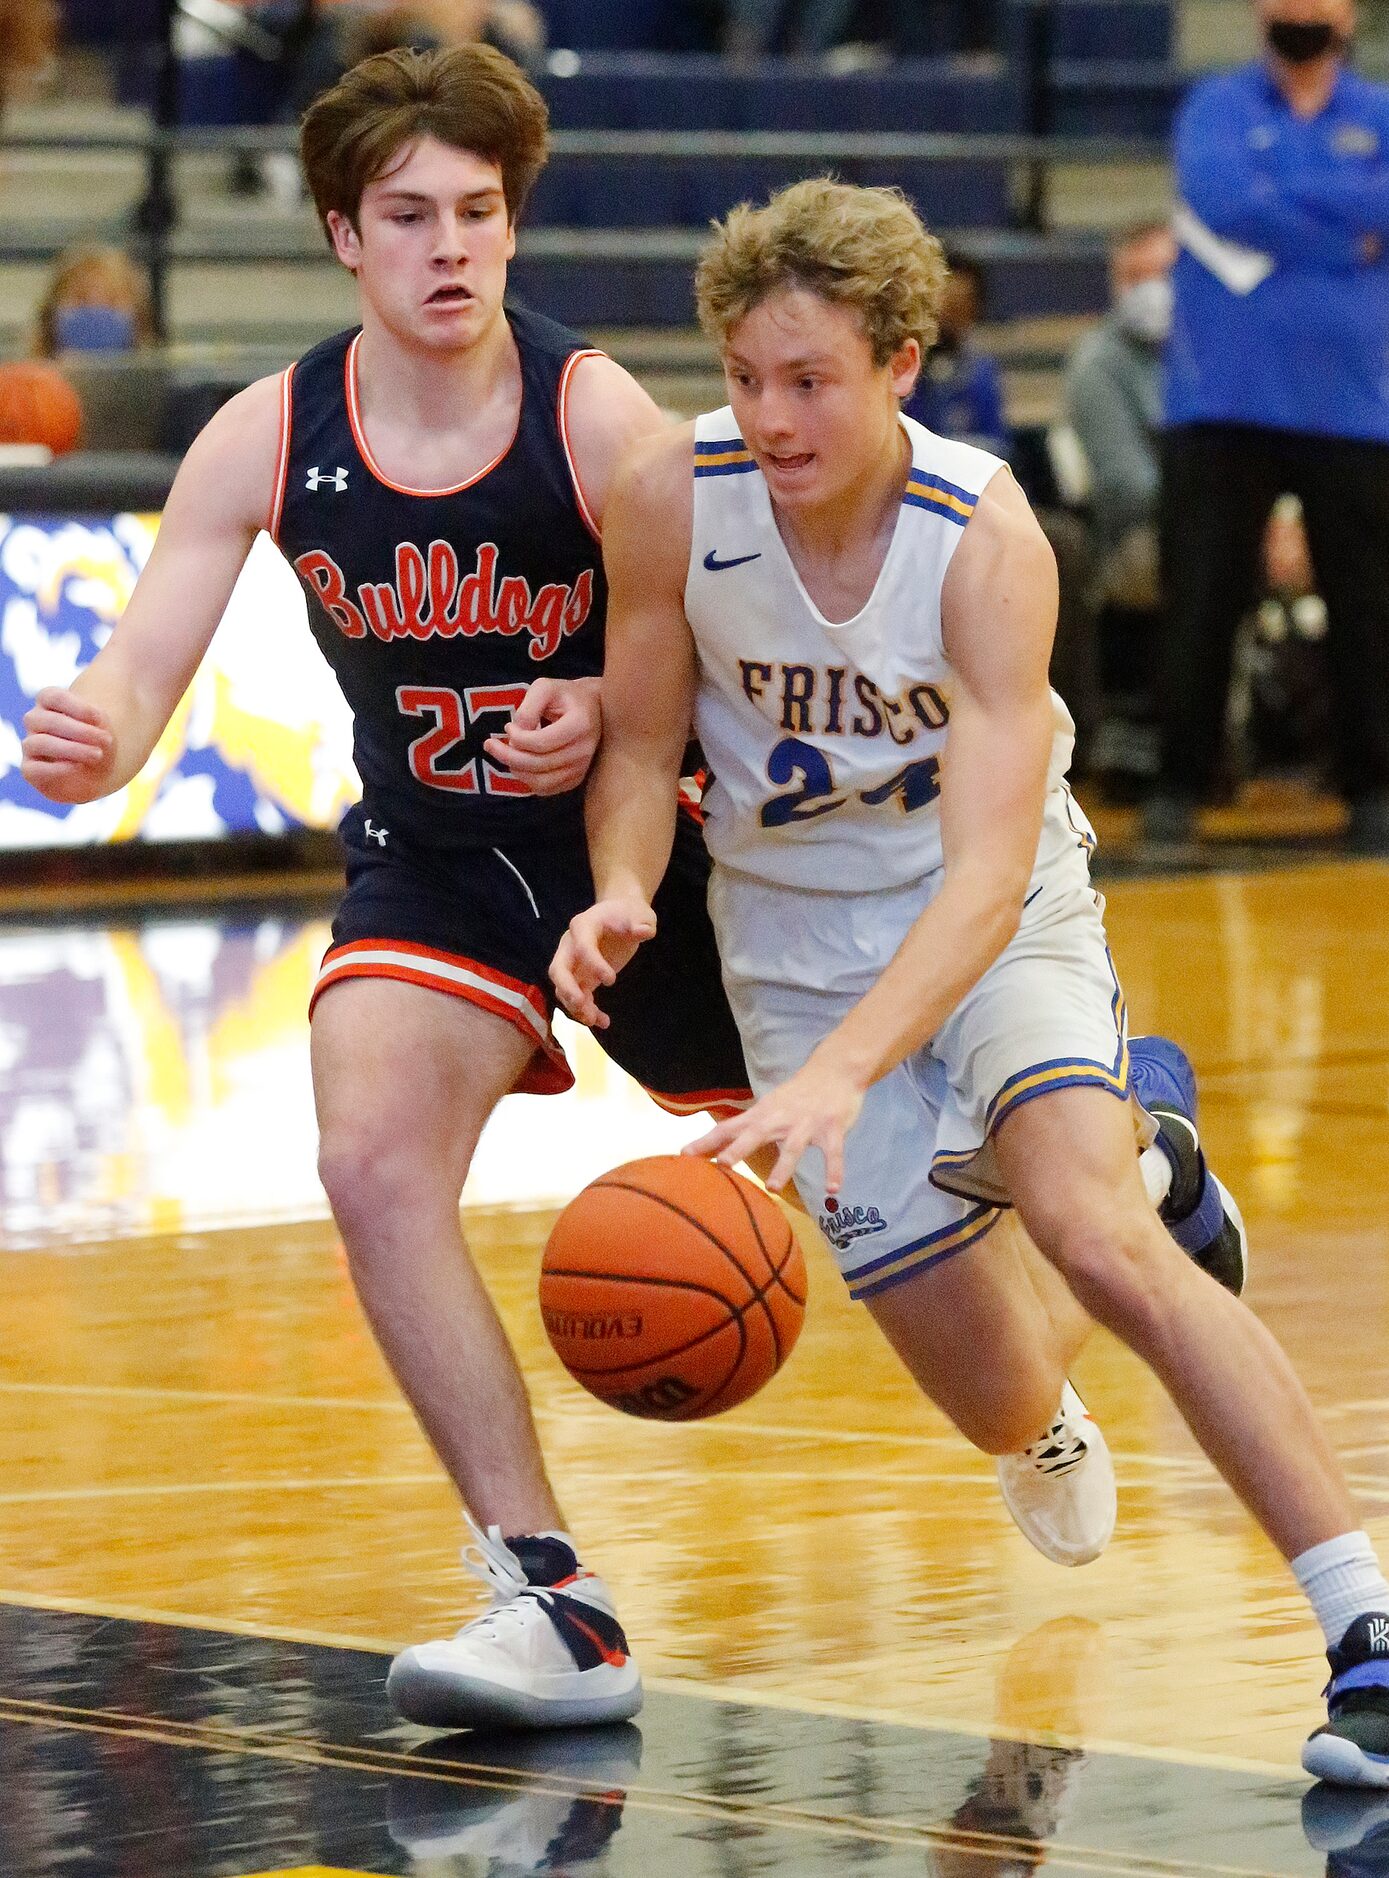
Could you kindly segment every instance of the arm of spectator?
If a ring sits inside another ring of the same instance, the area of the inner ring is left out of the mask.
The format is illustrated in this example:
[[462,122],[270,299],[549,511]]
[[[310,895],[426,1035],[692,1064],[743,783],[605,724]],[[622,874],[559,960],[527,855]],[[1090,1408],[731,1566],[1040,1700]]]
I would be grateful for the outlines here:
[[1075,360],[1067,379],[1066,400],[1069,419],[1081,443],[1091,473],[1096,506],[1111,523],[1116,537],[1134,525],[1153,521],[1158,499],[1160,476],[1157,453],[1146,424],[1100,350],[1087,345]]
[[[1389,237],[1389,167],[1382,155],[1370,165],[1353,159],[1332,164],[1281,160],[1279,167],[1279,186],[1286,200],[1297,208],[1349,232],[1361,242],[1362,257],[1377,258],[1378,247]],[[1389,148],[1389,113],[1378,127],[1381,152]]]
[[1198,85],[1179,116],[1174,154],[1179,195],[1214,234],[1265,252],[1287,267],[1350,270],[1364,263],[1363,238],[1324,211],[1292,199],[1285,181],[1275,172],[1265,153],[1251,148],[1245,115],[1219,81]]

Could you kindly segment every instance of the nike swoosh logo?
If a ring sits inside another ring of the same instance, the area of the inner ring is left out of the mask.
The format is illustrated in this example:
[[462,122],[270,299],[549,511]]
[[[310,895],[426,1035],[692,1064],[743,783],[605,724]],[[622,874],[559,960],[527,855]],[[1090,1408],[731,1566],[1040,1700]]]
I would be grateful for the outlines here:
[[599,1653],[602,1660],[610,1666],[622,1667],[628,1660],[626,1653],[608,1646],[595,1630],[575,1615],[571,1607],[568,1612],[569,1619],[590,1641]]
[[713,572],[723,571],[743,565],[761,558],[761,551],[725,560],[717,559],[717,550],[710,550],[704,558],[703,564],[706,570]]

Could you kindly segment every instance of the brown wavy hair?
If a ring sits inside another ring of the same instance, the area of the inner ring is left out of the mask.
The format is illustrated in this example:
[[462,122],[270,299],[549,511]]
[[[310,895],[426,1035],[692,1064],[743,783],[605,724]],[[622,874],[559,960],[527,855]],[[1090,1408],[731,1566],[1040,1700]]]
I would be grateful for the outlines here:
[[305,176],[322,222],[334,211],[356,226],[366,185],[385,172],[403,146],[426,136],[498,164],[510,222],[515,223],[548,156],[548,108],[517,65],[491,47],[479,44],[429,51],[399,48],[365,59],[311,104],[301,126],[301,152]]
[[826,176],[799,182],[776,194],[762,207],[741,203],[719,224],[697,267],[696,296],[701,326],[722,349],[734,327],[762,300],[782,288],[799,286],[860,313],[876,366],[883,367],[909,338],[917,338],[925,355],[937,338],[939,313],[948,269],[942,244],[926,230],[912,205],[901,190],[848,185]]

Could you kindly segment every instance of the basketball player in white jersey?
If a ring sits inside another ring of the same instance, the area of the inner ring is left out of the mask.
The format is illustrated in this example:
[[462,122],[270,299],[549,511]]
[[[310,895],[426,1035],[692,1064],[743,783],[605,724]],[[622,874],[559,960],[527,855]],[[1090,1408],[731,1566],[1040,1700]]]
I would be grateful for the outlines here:
[[[1153,1208],[1163,1186],[1150,1119],[1136,1101],[1122,1004],[1086,862],[1094,837],[1064,785],[1072,725],[1046,676],[1058,602],[1053,558],[1020,490],[998,459],[937,437],[899,415],[933,334],[944,272],[939,249],[900,195],[817,180],[729,216],[699,268],[700,316],[722,350],[731,407],[640,445],[611,497],[604,545],[611,587],[602,744],[586,805],[597,905],[574,920],[551,970],[563,1004],[601,1029],[594,996],[656,930],[650,900],[672,837],[672,787],[692,719],[716,779],[707,804],[711,910],[758,1103],[691,1146],[729,1165],[768,1143],[779,1152],[770,1184],[795,1183],[879,1325],[923,1389],[984,1449],[1061,1465],[1064,1497],[1089,1468],[1090,1428],[1064,1376],[1094,1318],[1152,1366],[1214,1463],[1292,1565],[1324,1626],[1331,1661],[1330,1718],[1303,1754],[1309,1772],[1349,1784],[1389,1786],[1389,1586],[1355,1517],[1337,1463],[1283,1354],[1257,1318],[1177,1247]],[[1086,1539],[1083,1492],[1065,1505],[1060,1541]]]

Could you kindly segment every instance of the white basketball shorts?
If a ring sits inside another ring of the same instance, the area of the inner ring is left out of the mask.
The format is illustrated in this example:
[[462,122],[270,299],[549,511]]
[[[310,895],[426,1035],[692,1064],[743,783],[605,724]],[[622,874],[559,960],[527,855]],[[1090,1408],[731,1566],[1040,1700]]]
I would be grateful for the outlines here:
[[[1086,862],[1093,836],[1069,800],[1062,822],[1051,812],[1019,932],[929,1043],[872,1086],[846,1142],[844,1187],[832,1209],[824,1192],[823,1160],[817,1150],[806,1154],[794,1177],[804,1204],[833,1247],[852,1296],[867,1299],[982,1239],[1009,1203],[994,1153],[992,1136],[1002,1120],[1027,1101],[1060,1088],[1093,1085],[1131,1103],[1140,1146],[1151,1140],[1154,1126],[1130,1095],[1125,1009]],[[842,894],[772,885],[716,865],[709,894],[728,994],[742,1038],[753,1088],[758,1096],[787,1079],[876,980],[943,879],[942,872],[875,894]]]

